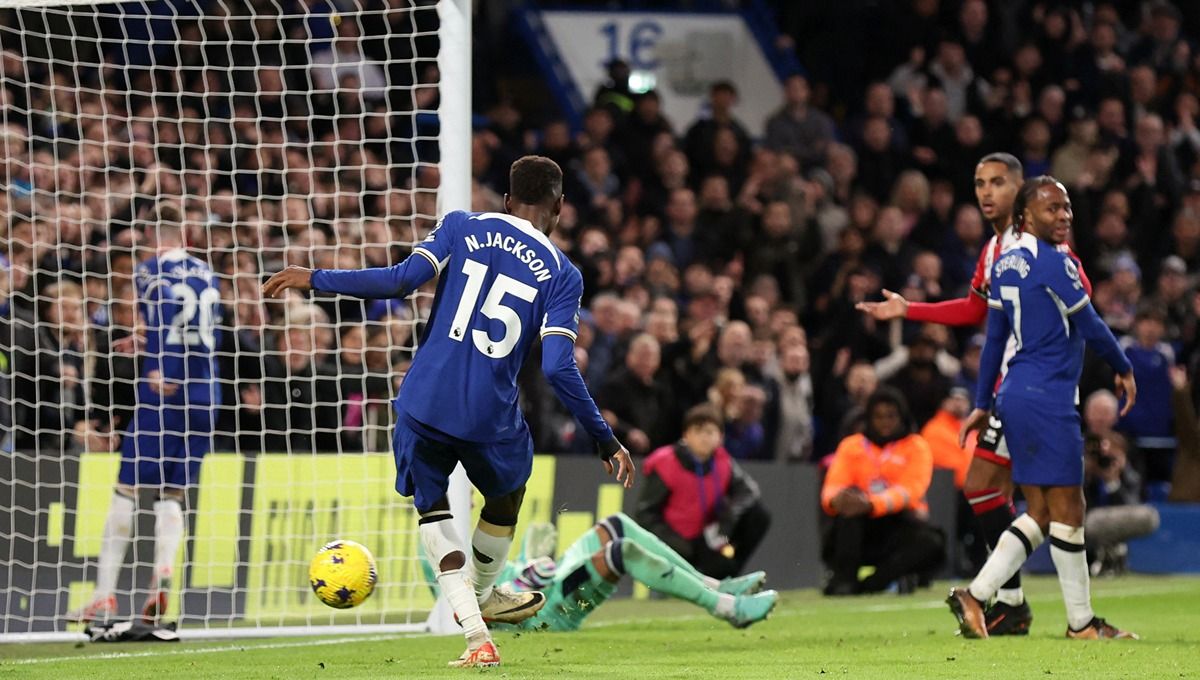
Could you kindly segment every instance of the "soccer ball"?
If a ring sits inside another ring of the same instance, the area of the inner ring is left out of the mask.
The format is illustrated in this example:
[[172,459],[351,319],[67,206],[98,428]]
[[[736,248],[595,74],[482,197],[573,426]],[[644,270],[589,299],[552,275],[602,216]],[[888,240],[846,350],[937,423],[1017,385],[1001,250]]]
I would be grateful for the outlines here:
[[320,549],[311,561],[309,571],[310,584],[318,599],[330,607],[341,609],[351,608],[362,604],[372,593],[377,580],[377,572],[374,558],[367,548],[356,542],[345,540],[337,540],[327,544]]

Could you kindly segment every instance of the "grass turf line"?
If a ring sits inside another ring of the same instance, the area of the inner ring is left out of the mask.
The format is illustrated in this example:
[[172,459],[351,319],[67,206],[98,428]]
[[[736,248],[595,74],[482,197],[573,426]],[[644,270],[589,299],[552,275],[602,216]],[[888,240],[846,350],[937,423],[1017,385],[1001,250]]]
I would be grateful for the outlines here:
[[[1034,630],[1028,638],[1000,638],[987,641],[967,641],[954,637],[954,621],[940,600],[947,588],[942,584],[911,597],[881,596],[833,600],[809,591],[789,591],[769,620],[744,631],[735,630],[685,603],[617,601],[604,605],[578,633],[497,634],[505,666],[487,673],[495,677],[662,678],[783,678],[829,676],[860,678],[954,678],[995,675],[1007,677],[1165,678],[1200,677],[1200,633],[1193,614],[1200,608],[1200,577],[1133,577],[1092,582],[1097,613],[1144,636],[1139,642],[1075,642],[1064,640],[1065,616],[1054,577],[1027,578],[1026,589],[1035,612]],[[50,644],[0,645],[0,679],[86,677],[95,680],[180,677],[249,679],[463,677],[464,671],[447,670],[444,663],[463,651],[460,637],[334,636],[327,637],[169,644],[90,645]]]

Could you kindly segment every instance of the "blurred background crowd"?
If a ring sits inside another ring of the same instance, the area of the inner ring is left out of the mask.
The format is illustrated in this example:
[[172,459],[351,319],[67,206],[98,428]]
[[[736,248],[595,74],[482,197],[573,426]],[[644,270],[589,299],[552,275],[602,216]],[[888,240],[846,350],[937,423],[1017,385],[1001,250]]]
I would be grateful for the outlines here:
[[[1133,358],[1141,390],[1135,411],[1119,419],[1106,368],[1090,360],[1080,389],[1086,429],[1097,438],[1088,455],[1089,483],[1099,504],[1168,497],[1179,447],[1200,447],[1194,408],[1200,307],[1200,8],[1193,3],[911,0],[865,10],[856,3],[774,3],[783,31],[778,40],[807,67],[784,81],[784,99],[758,139],[739,122],[737,84],[716,82],[693,120],[667,120],[655,92],[633,93],[627,66],[615,61],[577,131],[551,110],[518,106],[501,91],[477,92],[472,158],[473,198],[472,210],[499,211],[511,161],[530,152],[554,158],[565,171],[567,204],[554,239],[584,273],[585,291],[576,357],[589,386],[625,444],[639,456],[678,439],[685,410],[709,401],[724,417],[725,446],[735,458],[817,463],[862,426],[867,400],[883,384],[901,390],[917,430],[926,429],[936,463],[961,471],[967,458],[951,436],[968,407],[983,344],[979,329],[875,322],[853,308],[886,288],[923,302],[962,297],[990,230],[974,202],[973,173],[977,159],[994,150],[1017,155],[1029,176],[1052,173],[1069,188],[1075,209],[1074,244],[1095,287],[1094,303]],[[178,21],[181,45],[142,61],[93,41],[95,68],[68,68],[45,57],[55,45],[20,44],[25,24],[10,13],[0,25],[0,183],[3,312],[9,448],[110,450],[132,411],[135,356],[111,348],[137,326],[131,274],[138,252],[139,216],[160,200],[178,202],[187,216],[189,248],[218,272],[226,306],[219,349],[224,390],[216,451],[387,451],[390,399],[417,342],[432,288],[411,301],[358,302],[320,295],[266,304],[258,293],[262,277],[288,264],[344,269],[393,264],[434,227],[436,208],[437,15],[428,1],[395,8],[369,0],[358,15],[272,18],[286,2],[255,2],[257,16],[215,13]],[[533,359],[522,377],[523,405],[540,452],[591,452],[591,443],[546,388]],[[479,82],[489,82],[487,61],[507,48],[482,36]],[[1200,499],[1200,480],[1193,472],[1174,484],[1176,497]]]

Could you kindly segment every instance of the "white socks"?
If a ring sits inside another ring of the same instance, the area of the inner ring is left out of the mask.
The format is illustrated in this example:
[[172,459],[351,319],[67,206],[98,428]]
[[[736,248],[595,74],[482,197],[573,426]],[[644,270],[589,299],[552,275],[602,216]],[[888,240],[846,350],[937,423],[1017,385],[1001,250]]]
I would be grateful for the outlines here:
[[177,499],[169,498],[156,501],[153,506],[155,514],[155,577],[157,585],[172,577],[175,557],[183,537],[184,529],[184,520],[181,504]]
[[432,511],[421,516],[419,523],[419,533],[427,558],[437,572],[437,581],[442,594],[446,597],[464,631],[470,649],[474,649],[491,639],[482,617],[473,586],[465,568],[441,571],[442,560],[449,554],[463,551],[462,543],[453,527],[452,514],[448,511]]
[[1049,529],[1051,546],[1050,551],[1060,583],[1069,625],[1072,630],[1080,630],[1090,623],[1094,617],[1090,601],[1090,577],[1085,549],[1084,527],[1073,527],[1059,522],[1050,522]]
[[1021,514],[1002,535],[987,561],[969,587],[970,594],[981,602],[987,602],[996,594],[1000,587],[1004,583],[1016,573],[1027,558],[1044,540],[1043,533],[1034,520],[1027,514]]
[[114,493],[103,531],[94,599],[100,599],[114,594],[118,577],[123,564],[131,536],[135,506],[135,500],[119,493]]
[[441,592],[446,596],[458,618],[459,623],[463,628],[470,649],[475,649],[489,640],[490,635],[481,615],[478,602],[464,569],[457,569],[438,573],[437,579]]
[[1022,588],[1008,589],[1002,588],[997,591],[996,596],[997,601],[1016,607],[1020,605],[1025,599]]
[[509,551],[513,540],[513,536],[494,536],[477,526],[472,537],[473,584],[478,603],[483,603],[490,597],[495,582],[506,565]]

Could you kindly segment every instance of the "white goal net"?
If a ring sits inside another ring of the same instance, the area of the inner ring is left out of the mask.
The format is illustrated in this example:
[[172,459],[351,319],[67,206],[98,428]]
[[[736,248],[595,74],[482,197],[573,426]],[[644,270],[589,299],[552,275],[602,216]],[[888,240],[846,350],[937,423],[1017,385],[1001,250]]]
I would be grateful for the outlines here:
[[[424,0],[145,0],[115,4],[5,0],[0,14],[0,457],[0,639],[77,631],[64,614],[91,601],[106,517],[121,463],[122,436],[135,412],[145,356],[125,339],[141,330],[133,268],[143,257],[147,217],[166,202],[182,211],[187,252],[211,266],[220,292],[220,315],[210,320],[221,393],[209,452],[189,493],[167,615],[189,630],[237,635],[323,630],[424,628],[434,602],[418,565],[415,511],[393,491],[390,400],[421,332],[429,291],[408,301],[362,301],[320,295],[265,302],[258,291],[265,276],[291,264],[323,268],[357,268],[397,263],[435,226],[440,202],[468,208],[470,175],[461,150],[469,148],[469,22],[459,2]],[[309,590],[307,564],[319,546],[338,537],[365,543],[377,557],[381,582],[362,607],[339,611],[322,606]],[[138,617],[152,579],[155,489],[141,489],[132,537],[116,589],[118,618]],[[468,77],[451,83],[468,94],[442,87],[447,69]]]

